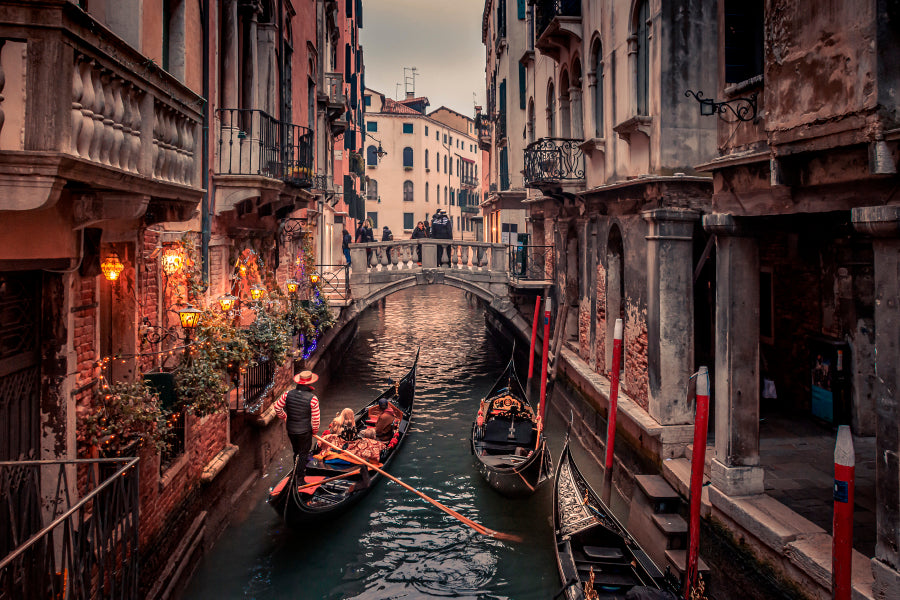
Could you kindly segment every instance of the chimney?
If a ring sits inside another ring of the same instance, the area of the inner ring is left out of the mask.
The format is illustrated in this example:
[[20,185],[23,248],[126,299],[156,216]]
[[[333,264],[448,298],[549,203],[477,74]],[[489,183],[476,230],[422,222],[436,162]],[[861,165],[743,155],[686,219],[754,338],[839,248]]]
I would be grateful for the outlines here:
[[406,91],[406,99],[409,100],[414,98],[414,92],[412,91]]

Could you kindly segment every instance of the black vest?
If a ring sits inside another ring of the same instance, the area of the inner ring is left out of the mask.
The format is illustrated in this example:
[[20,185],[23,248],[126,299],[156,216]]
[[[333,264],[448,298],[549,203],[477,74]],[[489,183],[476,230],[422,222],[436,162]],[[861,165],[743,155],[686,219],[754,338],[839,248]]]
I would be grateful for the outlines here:
[[286,429],[289,434],[298,434],[309,433],[312,431],[311,422],[311,403],[314,393],[311,388],[305,386],[301,386],[288,392],[285,401],[284,410],[287,416],[286,423]]

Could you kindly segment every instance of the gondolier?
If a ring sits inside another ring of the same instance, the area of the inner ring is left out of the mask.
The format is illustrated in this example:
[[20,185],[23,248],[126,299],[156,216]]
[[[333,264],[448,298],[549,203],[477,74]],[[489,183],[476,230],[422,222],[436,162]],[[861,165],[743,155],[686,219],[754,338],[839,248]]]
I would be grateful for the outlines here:
[[286,391],[275,403],[274,408],[277,416],[285,421],[287,431],[293,450],[297,473],[301,481],[306,468],[309,453],[312,446],[312,435],[319,433],[320,415],[319,403],[312,386],[318,379],[317,375],[310,371],[303,371],[294,376],[294,380],[297,385],[295,389]]

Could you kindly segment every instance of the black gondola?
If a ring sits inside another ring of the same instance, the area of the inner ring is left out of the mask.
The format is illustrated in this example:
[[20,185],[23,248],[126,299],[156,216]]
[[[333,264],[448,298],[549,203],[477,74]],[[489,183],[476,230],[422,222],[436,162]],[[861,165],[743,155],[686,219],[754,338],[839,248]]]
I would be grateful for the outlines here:
[[471,433],[471,449],[476,459],[476,468],[491,487],[507,497],[521,497],[533,493],[540,483],[549,477],[552,465],[544,434],[539,427],[535,409],[528,401],[523,387],[516,374],[512,357],[504,372],[480,404]]
[[572,458],[567,437],[556,472],[553,500],[553,520],[557,564],[566,597],[570,600],[582,600],[588,597],[585,590],[593,589],[599,599],[624,599],[631,590],[630,597],[652,600],[674,600],[679,596],[675,582],[663,574],[620,523],[588,484]]
[[[287,524],[294,527],[321,521],[327,518],[340,514],[355,504],[370,491],[381,478],[381,474],[371,469],[364,473],[361,466],[340,460],[322,460],[310,457],[303,482],[295,481],[294,468],[270,491],[268,502]],[[356,425],[358,431],[366,427],[368,412],[381,398],[385,398],[402,413],[394,438],[381,453],[379,467],[386,470],[405,440],[408,433],[414,402],[418,353],[408,373],[356,413]],[[317,447],[314,439],[313,450]]]

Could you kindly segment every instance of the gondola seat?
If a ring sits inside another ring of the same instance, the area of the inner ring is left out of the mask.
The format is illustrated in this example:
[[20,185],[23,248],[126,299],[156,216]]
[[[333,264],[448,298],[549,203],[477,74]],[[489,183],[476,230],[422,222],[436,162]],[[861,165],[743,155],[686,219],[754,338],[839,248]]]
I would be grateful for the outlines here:
[[514,435],[511,439],[509,436],[510,426],[510,420],[496,419],[486,423],[484,428],[483,441],[492,444],[505,444],[514,446],[531,445],[535,442],[536,431],[532,423],[524,420],[516,421],[513,427]]

